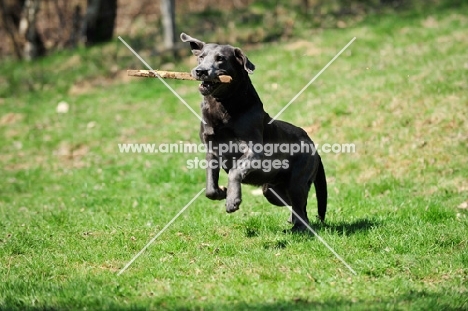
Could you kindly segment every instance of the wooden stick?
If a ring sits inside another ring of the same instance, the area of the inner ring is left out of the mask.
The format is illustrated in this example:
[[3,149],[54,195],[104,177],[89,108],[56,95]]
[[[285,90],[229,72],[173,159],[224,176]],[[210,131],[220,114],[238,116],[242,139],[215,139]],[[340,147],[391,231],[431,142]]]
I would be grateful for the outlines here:
[[[191,74],[186,72],[179,72],[161,71],[155,70],[156,73],[162,78],[167,79],[190,80],[195,81],[199,81],[194,78],[193,78]],[[127,70],[127,72],[128,76],[143,77],[155,77],[154,73],[152,71],[148,70]],[[222,75],[218,76],[219,80],[219,82],[224,83],[230,83],[232,80],[232,76]]]

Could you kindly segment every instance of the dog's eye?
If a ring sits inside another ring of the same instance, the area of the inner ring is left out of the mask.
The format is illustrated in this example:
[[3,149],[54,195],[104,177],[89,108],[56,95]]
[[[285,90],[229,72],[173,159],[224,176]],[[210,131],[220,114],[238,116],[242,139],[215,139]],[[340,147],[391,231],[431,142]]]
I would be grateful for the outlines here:
[[215,61],[220,62],[225,60],[225,57],[221,55],[217,55],[215,58]]

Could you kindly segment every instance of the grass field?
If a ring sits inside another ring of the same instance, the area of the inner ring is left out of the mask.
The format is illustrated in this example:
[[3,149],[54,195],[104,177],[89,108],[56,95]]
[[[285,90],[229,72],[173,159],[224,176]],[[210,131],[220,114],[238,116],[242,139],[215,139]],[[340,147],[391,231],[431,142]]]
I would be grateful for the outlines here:
[[[243,186],[243,202],[238,212],[226,215],[223,203],[200,197],[119,277],[116,273],[204,187],[204,170],[187,170],[187,161],[204,154],[132,154],[119,152],[118,143],[198,143],[198,120],[157,80],[125,78],[127,67],[144,68],[119,41],[101,47],[53,55],[34,64],[0,62],[0,125],[1,148],[0,161],[0,310],[130,309],[207,310],[382,310],[468,310],[468,168],[467,164],[468,138],[468,15],[449,9],[429,14],[371,16],[349,29],[304,30],[295,40],[255,45],[244,50],[257,68],[252,78],[267,111],[273,116],[355,36],[356,40],[279,118],[305,128],[317,143],[355,143],[357,152],[348,154],[322,153],[329,184],[329,209],[326,225],[312,224],[316,231],[358,272],[355,277],[314,236],[286,234],[288,209],[272,206],[250,186]],[[167,81],[197,112],[200,99],[195,82]],[[163,67],[184,71],[194,66],[193,57]],[[57,104],[63,100],[70,105],[67,113],[57,113]],[[316,215],[315,196],[310,192],[309,214]],[[221,184],[227,184],[223,173]]]

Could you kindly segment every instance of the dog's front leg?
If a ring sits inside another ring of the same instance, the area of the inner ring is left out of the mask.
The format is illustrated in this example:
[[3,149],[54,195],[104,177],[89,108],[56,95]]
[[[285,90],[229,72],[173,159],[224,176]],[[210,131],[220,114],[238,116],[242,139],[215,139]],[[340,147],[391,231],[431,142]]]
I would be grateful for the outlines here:
[[207,152],[206,157],[207,162],[208,166],[206,169],[206,189],[205,191],[206,197],[212,200],[221,200],[226,198],[226,187],[219,187],[218,182],[221,163],[220,159],[214,154],[210,152]]
[[242,201],[241,182],[248,174],[252,169],[252,161],[261,159],[262,155],[254,152],[249,148],[240,159],[236,161],[234,167],[229,171],[228,178],[227,194],[226,203],[226,212],[231,213],[237,211]]

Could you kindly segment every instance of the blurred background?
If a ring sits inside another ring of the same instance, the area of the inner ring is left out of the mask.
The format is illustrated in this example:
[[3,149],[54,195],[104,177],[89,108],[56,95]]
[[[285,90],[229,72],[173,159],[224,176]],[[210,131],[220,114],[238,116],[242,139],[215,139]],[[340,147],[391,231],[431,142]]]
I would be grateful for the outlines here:
[[[89,76],[104,75],[111,79],[123,68],[141,68],[139,61],[127,53],[116,37],[121,36],[156,68],[169,70],[174,68],[174,63],[190,53],[179,39],[180,32],[185,32],[208,41],[238,45],[246,49],[262,43],[283,42],[310,37],[311,32],[323,29],[362,27],[361,22],[368,17],[377,24],[379,17],[393,14],[405,18],[445,9],[461,8],[464,0],[329,0],[294,0],[288,1],[268,0],[264,1],[244,0],[202,0],[198,1],[182,0],[144,0],[140,1],[118,0],[0,0],[0,36],[3,40],[0,50],[2,72],[0,76],[0,97],[7,97],[27,91],[35,91],[50,83],[47,77],[31,68],[24,73],[16,60],[33,61],[65,50],[64,58],[77,54],[81,61],[92,63],[87,72],[76,76],[84,79]],[[94,46],[98,46],[97,50],[89,50]],[[115,44],[102,45],[109,41]],[[120,68],[115,66],[118,61]],[[365,27],[371,25],[366,22]]]
[[290,38],[299,34],[304,27],[325,28],[343,28],[352,26],[366,15],[391,11],[418,10],[422,12],[432,6],[456,6],[461,4],[464,0],[432,0],[428,1],[414,0],[293,0],[289,1],[219,0],[144,0],[140,1],[120,0],[0,0],[0,12],[2,17],[0,36],[5,39],[0,47],[0,56],[5,57],[13,56],[17,58],[30,60],[63,49],[73,49],[80,45],[90,46],[107,41],[118,35],[135,37],[145,41],[140,48],[145,47],[151,49],[153,53],[177,49],[178,33],[184,31],[195,33],[207,39],[242,44],[263,42]]

